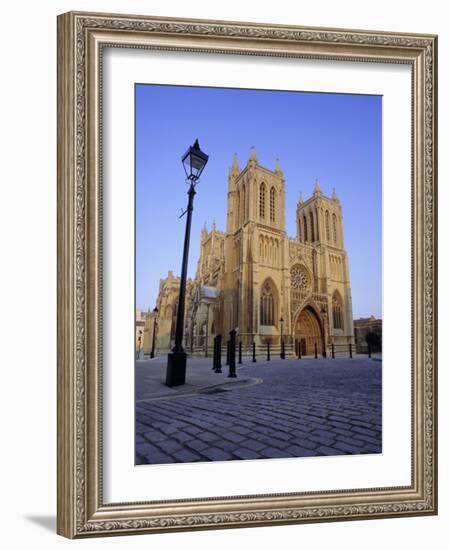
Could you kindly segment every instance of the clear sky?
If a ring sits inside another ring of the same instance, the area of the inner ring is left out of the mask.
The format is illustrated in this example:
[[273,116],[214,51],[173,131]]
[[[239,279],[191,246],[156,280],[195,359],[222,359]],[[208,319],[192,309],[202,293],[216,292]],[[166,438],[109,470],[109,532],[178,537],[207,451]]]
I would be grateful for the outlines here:
[[209,161],[198,184],[194,207],[189,260],[189,276],[194,277],[199,253],[200,233],[205,221],[209,229],[215,219],[218,230],[225,230],[227,202],[227,175],[235,152],[242,169],[246,164],[253,144],[259,164],[274,170],[275,160],[279,158],[286,182],[286,228],[289,236],[296,237],[295,211],[300,190],[305,200],[311,195],[317,177],[324,195],[330,196],[334,186],[342,205],[345,243],[349,258],[354,317],[382,316],[382,223],[381,216],[382,192],[382,100],[380,96],[188,87],[138,84],[136,88],[136,306],[146,310],[155,306],[160,278],[164,278],[170,269],[179,276],[186,218],[178,218],[187,201],[187,188],[181,157],[197,137],[202,150],[209,155]]

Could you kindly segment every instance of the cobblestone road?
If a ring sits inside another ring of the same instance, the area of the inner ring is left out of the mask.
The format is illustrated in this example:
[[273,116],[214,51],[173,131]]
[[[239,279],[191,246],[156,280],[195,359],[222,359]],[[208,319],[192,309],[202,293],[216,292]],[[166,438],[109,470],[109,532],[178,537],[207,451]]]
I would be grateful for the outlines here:
[[234,386],[229,390],[214,388],[211,392],[173,398],[147,399],[138,401],[136,405],[136,464],[209,461],[377,453],[381,453],[381,362],[364,359],[316,360],[312,359],[275,361],[247,365],[237,371],[239,375],[256,379],[252,385]]

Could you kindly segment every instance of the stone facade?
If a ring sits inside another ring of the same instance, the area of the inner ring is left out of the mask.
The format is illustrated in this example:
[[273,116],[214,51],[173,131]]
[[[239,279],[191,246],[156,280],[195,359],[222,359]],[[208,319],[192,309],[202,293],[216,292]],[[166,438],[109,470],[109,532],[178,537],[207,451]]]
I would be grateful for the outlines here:
[[[285,180],[278,160],[273,171],[259,165],[253,148],[245,168],[241,170],[235,157],[229,172],[227,202],[227,223],[225,231],[219,231],[214,222],[209,232],[205,225],[201,233],[200,255],[194,280],[188,280],[185,322],[185,350],[193,354],[212,352],[214,335],[222,334],[225,342],[231,329],[236,329],[244,350],[248,351],[254,342],[259,349],[270,343],[274,352],[283,336],[287,354],[313,355],[316,346],[319,354],[329,350],[332,342],[337,350],[354,343],[354,334],[348,258],[344,248],[344,242],[341,205],[335,191],[330,199],[323,194],[317,180],[312,197],[305,201],[299,196],[296,212],[297,237],[292,238],[287,235],[285,227]],[[157,350],[159,354],[167,352],[173,343],[179,287],[179,279],[169,272],[168,278],[161,280],[157,302],[159,313],[157,329]]]
[[141,309],[136,309],[135,326],[135,347],[137,354],[143,349],[144,337],[144,333],[146,322],[147,313],[141,311]]

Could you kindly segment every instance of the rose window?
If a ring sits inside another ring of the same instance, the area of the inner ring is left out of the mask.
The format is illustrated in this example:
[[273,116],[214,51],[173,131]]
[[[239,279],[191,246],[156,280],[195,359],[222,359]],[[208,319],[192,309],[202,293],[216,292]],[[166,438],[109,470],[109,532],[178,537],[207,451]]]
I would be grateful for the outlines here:
[[296,290],[305,290],[308,285],[308,276],[304,269],[298,267],[294,267],[291,272],[291,281],[292,287]]

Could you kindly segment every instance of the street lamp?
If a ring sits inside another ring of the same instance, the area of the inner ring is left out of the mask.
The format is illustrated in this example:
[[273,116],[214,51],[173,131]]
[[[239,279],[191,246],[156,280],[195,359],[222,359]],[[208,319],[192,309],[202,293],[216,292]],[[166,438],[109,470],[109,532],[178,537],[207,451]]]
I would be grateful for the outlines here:
[[285,359],[284,339],[283,336],[283,327],[284,321],[283,317],[280,318],[281,334],[281,350],[280,357],[281,359]]
[[184,325],[185,298],[189,248],[194,195],[196,194],[195,187],[208,160],[208,155],[201,151],[197,138],[194,144],[186,152],[182,158],[182,161],[189,185],[188,196],[188,204],[187,208],[181,215],[187,214],[183,254],[179,298],[178,312],[176,322],[175,344],[172,350],[168,355],[166,377],[166,385],[170,387],[185,384],[185,379],[187,355],[184,350],[182,345]]
[[152,347],[150,355],[150,358],[154,358],[155,346],[155,337],[156,333],[157,319],[158,309],[156,306],[153,310],[154,316],[153,328]]

